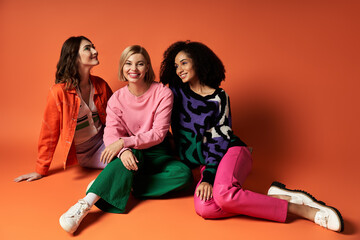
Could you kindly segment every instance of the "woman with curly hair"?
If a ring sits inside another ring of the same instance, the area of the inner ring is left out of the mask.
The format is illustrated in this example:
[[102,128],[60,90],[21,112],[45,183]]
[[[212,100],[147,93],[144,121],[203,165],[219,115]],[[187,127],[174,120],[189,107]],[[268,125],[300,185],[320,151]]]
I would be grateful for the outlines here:
[[109,163],[95,180],[89,184],[86,196],[79,201],[60,217],[60,226],[69,233],[75,232],[82,220],[94,204],[103,211],[115,213],[124,213],[131,190],[136,197],[146,198],[162,196],[170,192],[184,188],[191,182],[191,171],[185,164],[177,160],[172,156],[168,139],[166,137],[170,127],[171,112],[173,104],[173,95],[170,89],[162,84],[154,81],[155,77],[149,55],[145,49],[137,44],[126,48],[120,57],[119,72],[119,79],[129,83],[115,92],[108,102],[106,124],[104,135],[105,149],[101,156],[102,161]]
[[199,42],[182,41],[172,44],[165,52],[161,66],[160,81],[169,85],[174,95],[174,103],[171,126],[176,146],[180,159],[192,168],[200,166],[201,178],[196,188],[194,196],[195,210],[201,217],[211,219],[229,217],[241,214],[285,223],[288,212],[305,218],[331,230],[338,231],[343,231],[343,221],[339,211],[317,200],[306,192],[287,189],[282,183],[274,182],[268,192],[268,196],[243,189],[242,185],[251,169],[252,161],[250,149],[239,138],[235,136],[232,130],[229,98],[225,91],[219,87],[221,82],[225,79],[225,70],[221,61],[211,49]]
[[87,38],[83,36],[69,37],[63,44],[57,67],[55,83],[50,89],[48,96],[41,128],[38,146],[38,157],[35,172],[25,174],[14,179],[15,182],[36,180],[41,178],[47,174],[58,142],[62,148],[61,159],[64,167],[77,163],[84,167],[103,169],[106,165],[100,161],[100,156],[105,147],[102,139],[103,131],[105,125],[107,101],[112,94],[112,91],[106,82],[99,77],[91,75],[90,71],[95,66],[99,64],[98,57],[98,53],[93,43]]

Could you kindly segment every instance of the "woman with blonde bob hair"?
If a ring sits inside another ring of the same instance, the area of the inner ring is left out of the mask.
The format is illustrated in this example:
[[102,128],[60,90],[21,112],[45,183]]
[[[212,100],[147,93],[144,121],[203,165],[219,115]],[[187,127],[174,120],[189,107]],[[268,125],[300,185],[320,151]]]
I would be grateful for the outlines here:
[[108,102],[106,124],[103,138],[106,147],[101,156],[101,161],[108,164],[95,180],[89,184],[86,196],[79,201],[60,217],[60,224],[64,230],[70,233],[75,232],[81,221],[87,214],[94,204],[103,211],[115,213],[123,213],[132,189],[134,196],[143,198],[152,197],[158,197],[173,191],[186,187],[191,180],[191,171],[186,165],[172,157],[168,140],[165,138],[169,130],[173,100],[172,90],[162,84],[154,81],[155,77],[149,55],[143,47],[136,45],[126,47],[121,56],[119,67],[119,80],[127,81],[127,85],[116,91]]
[[155,74],[152,67],[150,57],[147,51],[142,47],[138,45],[133,45],[128,47],[127,47],[123,52],[120,58],[119,69],[118,76],[119,80],[124,81],[128,81],[124,76],[123,72],[122,70],[125,64],[127,59],[132,55],[137,53],[142,54],[144,58],[150,67],[149,68],[144,78],[144,82],[148,83],[152,83],[155,79]]

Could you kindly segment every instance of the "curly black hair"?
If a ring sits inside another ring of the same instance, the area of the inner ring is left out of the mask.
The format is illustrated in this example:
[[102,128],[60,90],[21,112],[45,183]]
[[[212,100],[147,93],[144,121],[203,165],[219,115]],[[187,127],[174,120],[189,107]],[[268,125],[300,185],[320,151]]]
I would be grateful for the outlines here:
[[194,64],[194,68],[198,78],[201,84],[209,86],[213,88],[218,88],[222,82],[225,78],[225,69],[223,63],[211,49],[202,43],[198,42],[184,41],[179,41],[174,43],[164,52],[163,56],[163,60],[161,64],[160,71],[160,80],[163,84],[178,85],[182,83],[181,79],[177,76],[176,72],[175,63],[174,63],[176,55],[181,51],[184,51],[192,60]]

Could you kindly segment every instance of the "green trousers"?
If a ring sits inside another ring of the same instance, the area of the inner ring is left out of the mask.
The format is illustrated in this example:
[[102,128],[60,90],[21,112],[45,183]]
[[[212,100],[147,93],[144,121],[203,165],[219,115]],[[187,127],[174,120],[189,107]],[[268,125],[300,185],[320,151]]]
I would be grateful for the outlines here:
[[170,192],[184,188],[190,184],[192,179],[192,174],[190,169],[184,164],[173,157],[170,151],[170,146],[166,138],[164,142],[148,149],[141,150],[131,149],[139,162],[137,171],[131,171],[126,169],[119,158],[116,158],[106,166],[104,170],[100,173],[92,185],[86,193],[92,192],[101,197],[95,205],[100,209],[107,212],[118,213],[123,213],[127,204],[131,190],[133,188],[133,193],[136,197],[149,198],[159,197]]

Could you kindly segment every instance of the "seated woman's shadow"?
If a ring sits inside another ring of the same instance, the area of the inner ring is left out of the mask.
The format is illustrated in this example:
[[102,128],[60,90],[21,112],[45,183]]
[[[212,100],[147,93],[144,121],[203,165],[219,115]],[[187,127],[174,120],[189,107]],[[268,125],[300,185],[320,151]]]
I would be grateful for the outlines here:
[[[287,158],[291,157],[291,153],[296,146],[292,140],[296,137],[289,131],[283,127],[287,125],[285,121],[286,117],[286,112],[272,103],[259,99],[252,99],[247,102],[242,104],[243,108],[237,108],[232,105],[232,116],[234,133],[244,141],[248,146],[253,148],[253,167],[251,172],[245,181],[244,188],[248,190],[265,194],[273,181],[280,180],[281,182],[281,177],[279,169],[282,164],[284,164]],[[344,231],[339,234],[346,235],[353,235],[357,232],[356,227],[353,222],[348,221],[343,215],[344,221]],[[293,222],[299,219],[289,214],[287,222]]]
[[[66,171],[72,171],[74,175],[73,176],[73,180],[79,180],[87,178],[96,178],[99,173],[100,173],[102,169],[98,169],[82,167],[77,164],[74,165],[66,167]],[[51,167],[49,170],[47,175],[44,176],[48,176],[61,173],[65,173],[65,172],[64,168],[60,166],[55,166],[57,167]]]
[[61,166],[57,167],[49,169],[49,170],[47,174],[48,175],[44,175],[47,176],[60,173],[65,170],[62,168],[64,167],[59,167]]
[[261,193],[265,193],[273,181],[279,180],[279,176],[277,176],[276,171],[277,166],[280,166],[289,152],[293,147],[291,133],[284,129],[285,113],[281,112],[281,108],[273,104],[262,99],[248,99],[247,102],[242,104],[243,108],[236,108],[234,104],[232,106],[232,122],[234,133],[250,147],[252,147],[253,166],[251,171],[245,182],[244,187],[249,190]]

